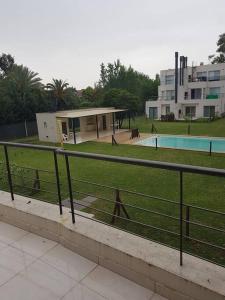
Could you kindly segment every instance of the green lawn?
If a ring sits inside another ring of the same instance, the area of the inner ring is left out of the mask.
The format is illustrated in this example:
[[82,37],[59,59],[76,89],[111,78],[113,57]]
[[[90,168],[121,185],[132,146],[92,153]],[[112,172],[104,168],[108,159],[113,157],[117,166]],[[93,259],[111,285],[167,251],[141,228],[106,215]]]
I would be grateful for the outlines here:
[[[130,190],[157,197],[161,197],[179,202],[179,174],[175,172],[150,168],[131,166],[79,158],[70,158],[72,179],[82,179],[118,188]],[[89,142],[77,145],[65,145],[66,149],[73,150],[148,159],[219,168],[225,168],[225,154],[215,154],[211,157],[206,153],[201,152],[164,149],[155,150],[154,148],[130,145],[111,146],[111,144],[92,142]],[[184,174],[184,203],[220,211],[225,213],[225,182],[224,178]],[[109,223],[112,217],[94,209],[103,210],[111,214],[113,210],[114,191],[107,188],[100,188],[95,186],[74,181],[73,184],[74,198],[83,198],[85,193],[95,195],[102,198],[94,203],[88,211],[94,213],[97,218]],[[11,161],[17,165],[49,170],[53,172],[54,168],[52,155],[46,152],[23,149],[10,149],[9,153]],[[175,204],[170,204],[156,199],[133,195],[122,191],[121,196],[123,203],[137,206],[145,209],[167,214],[175,217],[179,217],[179,206]],[[126,208],[132,220],[169,230],[179,233],[179,221],[166,218],[147,212],[128,207]],[[117,219],[116,225],[129,231],[172,246],[178,247],[179,238],[167,233],[162,233],[144,226]],[[225,265],[225,253],[195,242],[184,240],[184,246],[186,250]],[[213,243],[225,247],[225,234],[191,225],[190,230],[191,237]],[[40,172],[40,178],[48,182],[42,182],[41,187],[45,192],[36,193],[33,197],[57,203],[56,190],[53,173]],[[225,218],[191,208],[191,221],[199,222],[225,230]],[[59,162],[63,199],[68,197],[64,158],[59,156]],[[33,175],[32,171],[26,171],[24,182],[21,181],[23,177],[19,172],[19,176],[14,177],[14,183],[27,185],[31,188]],[[28,190],[17,187],[16,192],[29,194]],[[220,120],[212,123],[210,125],[222,126]],[[34,144],[39,142],[32,138],[27,141]],[[0,152],[0,161],[4,153]],[[144,124],[144,120],[136,120]],[[210,126],[207,124],[199,124],[203,126]],[[172,126],[170,122],[166,125]]]
[[[188,125],[190,124],[191,131],[191,135],[208,136],[212,136],[225,137],[225,117],[211,122],[205,121],[194,121],[190,122],[186,121],[172,122],[167,122],[155,121],[153,122],[159,134],[175,134],[186,135],[188,132]],[[137,118],[136,116],[135,121],[131,120],[131,127],[139,128],[140,132],[150,133],[152,125],[152,120],[146,118],[142,116]],[[129,123],[125,122],[125,127]]]

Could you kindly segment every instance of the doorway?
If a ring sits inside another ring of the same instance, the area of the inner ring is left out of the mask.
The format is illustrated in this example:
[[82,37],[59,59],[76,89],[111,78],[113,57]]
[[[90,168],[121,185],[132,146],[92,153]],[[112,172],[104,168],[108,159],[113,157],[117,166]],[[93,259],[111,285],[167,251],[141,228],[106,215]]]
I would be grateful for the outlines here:
[[157,107],[149,107],[149,118],[152,119],[157,119],[158,117],[158,111]]

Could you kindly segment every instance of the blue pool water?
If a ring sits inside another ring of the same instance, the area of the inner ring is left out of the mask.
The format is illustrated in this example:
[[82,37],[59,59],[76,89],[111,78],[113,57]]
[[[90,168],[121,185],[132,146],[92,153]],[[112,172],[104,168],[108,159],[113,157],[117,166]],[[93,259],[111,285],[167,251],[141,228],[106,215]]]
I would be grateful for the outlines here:
[[158,136],[153,136],[140,141],[135,144],[146,146],[155,147],[156,145],[156,139],[157,137],[157,141],[158,147],[170,148],[179,149],[191,150],[202,151],[209,151],[210,147],[210,142],[212,142],[212,152],[225,153],[225,139],[221,138],[213,138],[191,137],[175,136],[163,135],[156,135]]

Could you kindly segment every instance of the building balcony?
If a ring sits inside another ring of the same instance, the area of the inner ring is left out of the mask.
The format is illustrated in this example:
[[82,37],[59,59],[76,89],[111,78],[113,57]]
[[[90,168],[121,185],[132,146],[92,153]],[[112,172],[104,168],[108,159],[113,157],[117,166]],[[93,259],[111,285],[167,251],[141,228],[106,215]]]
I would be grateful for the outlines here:
[[225,76],[223,75],[221,76],[209,77],[205,76],[197,77],[193,76],[195,77],[190,76],[188,80],[188,82],[204,82],[219,81],[225,80]]
[[174,101],[175,100],[175,96],[167,97],[169,96],[161,96],[153,98],[152,98],[147,101]]
[[217,94],[203,94],[205,95],[198,97],[200,96],[192,97],[189,95],[185,97],[184,96],[184,101],[187,100],[196,100],[200,101],[205,100],[214,100],[223,99],[225,94],[224,93],[221,93]]

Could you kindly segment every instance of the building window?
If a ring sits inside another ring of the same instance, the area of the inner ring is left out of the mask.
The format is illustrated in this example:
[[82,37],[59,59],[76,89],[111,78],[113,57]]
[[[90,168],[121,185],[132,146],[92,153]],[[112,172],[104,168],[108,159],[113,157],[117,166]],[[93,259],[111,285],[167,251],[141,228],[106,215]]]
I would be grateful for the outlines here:
[[186,107],[185,108],[185,116],[187,117],[191,117],[191,118],[196,116],[196,107],[194,106],[188,106]]
[[166,100],[174,100],[175,98],[175,90],[167,90],[166,93]]
[[194,99],[201,99],[202,95],[202,89],[200,88],[196,88],[198,89],[191,89],[191,97],[192,101]]
[[212,95],[218,95],[219,97],[220,93],[220,87],[211,87],[213,88],[209,88],[209,94]]
[[210,118],[215,116],[215,106],[204,106],[203,116],[207,118]]
[[211,81],[216,81],[220,80],[220,70],[215,70],[217,71],[209,71],[208,74],[208,80]]
[[44,122],[44,128],[47,128],[47,122]]
[[206,97],[206,99],[216,99],[220,98],[220,87],[212,87],[214,88],[209,88],[209,92]]
[[166,75],[165,78],[165,83],[166,85],[170,84],[174,84],[175,82],[175,76],[173,75]]
[[152,119],[157,119],[158,117],[158,108],[156,107],[149,107],[149,118]]
[[207,81],[207,72],[197,72],[197,81]]
[[170,105],[166,105],[165,108],[166,115],[170,114]]

